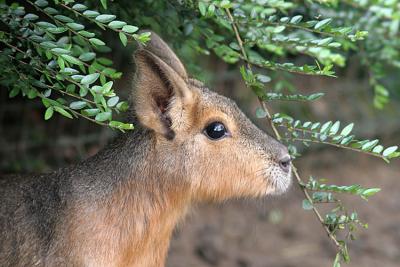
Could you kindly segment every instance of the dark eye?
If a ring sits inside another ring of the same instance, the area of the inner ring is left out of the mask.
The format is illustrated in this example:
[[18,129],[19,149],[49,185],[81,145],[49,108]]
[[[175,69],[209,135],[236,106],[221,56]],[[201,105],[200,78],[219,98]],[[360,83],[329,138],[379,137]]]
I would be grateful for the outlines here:
[[226,136],[228,132],[224,125],[220,122],[211,122],[204,130],[204,132],[206,136],[213,140],[217,140],[222,138]]

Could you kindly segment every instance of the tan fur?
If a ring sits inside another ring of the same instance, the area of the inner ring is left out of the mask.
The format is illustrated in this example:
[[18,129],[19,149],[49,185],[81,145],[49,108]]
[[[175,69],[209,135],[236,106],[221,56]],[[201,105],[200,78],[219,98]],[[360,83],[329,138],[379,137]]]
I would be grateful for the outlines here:
[[[138,51],[135,56],[137,68],[134,93],[132,98],[135,121],[137,129],[97,155],[79,165],[42,178],[40,186],[49,195],[42,198],[33,191],[29,199],[39,199],[42,210],[34,214],[35,218],[48,224],[49,230],[43,231],[38,235],[31,234],[39,225],[25,227],[25,236],[34,236],[20,245],[25,256],[16,256],[12,261],[37,266],[62,266],[159,267],[164,265],[172,232],[177,223],[182,220],[192,204],[204,201],[222,201],[230,198],[257,197],[285,192],[290,183],[290,171],[280,165],[282,157],[288,153],[284,146],[257,128],[239,109],[234,102],[205,88],[201,82],[188,78],[183,65],[172,51],[160,38],[153,34],[153,39],[146,49]],[[222,122],[228,130],[227,136],[219,140],[212,140],[205,135],[204,130],[211,122]],[[28,245],[39,243],[40,237],[48,243],[30,250]],[[49,216],[55,220],[47,222],[42,216]],[[47,200],[54,196],[59,205]],[[53,191],[46,191],[50,180]],[[5,261],[0,250],[0,265]],[[28,201],[26,205],[32,210],[32,202]],[[34,258],[36,263],[29,264]],[[13,254],[7,251],[6,255]]]
[[[97,261],[86,264],[96,266],[163,266],[172,232],[177,223],[184,215],[191,204],[200,201],[220,201],[234,197],[260,197],[272,192],[276,189],[263,170],[277,162],[273,154],[282,152],[276,140],[274,145],[279,147],[269,155],[257,144],[256,140],[246,140],[252,136],[245,136],[240,132],[243,127],[253,128],[234,103],[209,91],[198,81],[188,79],[182,65],[170,50],[161,48],[166,44],[157,43],[157,48],[140,51],[135,55],[138,68],[136,94],[134,94],[135,110],[140,122],[155,132],[156,136],[155,155],[170,167],[170,175],[180,176],[180,184],[168,191],[160,191],[156,188],[145,188],[156,193],[156,202],[149,203],[136,196],[139,202],[134,203],[130,196],[131,190],[127,186],[123,190],[115,193],[109,203],[104,206],[103,212],[96,211],[89,219],[95,222],[95,226],[90,229],[83,229],[75,235],[78,243],[93,248],[88,252]],[[214,121],[222,122],[230,131],[231,137],[218,141],[211,141],[203,135],[204,126]],[[159,109],[156,102],[160,99],[168,99],[166,110]],[[164,111],[171,120],[171,126],[166,125],[159,119]],[[120,217],[125,214],[135,214],[135,224],[127,218]],[[175,134],[172,141],[165,138],[169,130]],[[129,209],[121,211],[116,208],[124,205]],[[157,168],[157,160],[148,159],[156,164],[150,168]],[[161,58],[172,64],[179,62],[179,65],[168,65]],[[151,52],[164,53],[159,57]],[[120,203],[123,196],[126,203]],[[217,161],[212,155],[218,155]],[[183,150],[187,155],[181,155]],[[84,251],[83,247],[78,251]]]

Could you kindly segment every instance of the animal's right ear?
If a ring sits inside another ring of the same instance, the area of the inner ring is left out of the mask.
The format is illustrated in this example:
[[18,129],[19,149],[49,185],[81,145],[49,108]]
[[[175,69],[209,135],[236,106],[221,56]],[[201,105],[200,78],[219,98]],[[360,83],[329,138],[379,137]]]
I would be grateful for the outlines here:
[[135,85],[136,89],[133,95],[134,109],[138,119],[146,127],[152,129],[157,133],[162,135],[169,140],[174,139],[175,135],[171,124],[180,122],[175,122],[169,111],[172,107],[172,105],[180,110],[185,108],[185,105],[189,105],[192,101],[193,96],[191,91],[188,87],[185,80],[170,65],[166,63],[156,55],[146,49],[141,49],[135,53],[136,73]]

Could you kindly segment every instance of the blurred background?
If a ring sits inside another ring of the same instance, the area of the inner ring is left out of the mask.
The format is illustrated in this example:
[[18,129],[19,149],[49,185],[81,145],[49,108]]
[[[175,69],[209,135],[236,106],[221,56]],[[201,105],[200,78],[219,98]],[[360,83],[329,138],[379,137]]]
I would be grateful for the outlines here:
[[[312,212],[301,209],[301,202],[304,197],[295,183],[289,192],[282,196],[255,200],[235,200],[220,204],[203,204],[195,207],[186,220],[175,231],[167,263],[169,267],[199,266],[242,267],[260,267],[331,266],[336,251]],[[308,147],[299,144],[298,150],[302,155],[295,163],[302,177],[306,178],[310,175],[326,178],[331,182],[340,185],[359,184],[365,187],[379,187],[383,190],[367,202],[357,197],[343,197],[348,209],[357,211],[362,221],[369,223],[369,229],[357,232],[358,239],[352,242],[350,248],[351,263],[347,266],[398,266],[400,261],[400,165],[398,160],[388,164],[377,158],[332,147],[315,145]],[[378,79],[390,90],[390,102],[381,107],[374,105],[375,94],[368,71],[357,53],[349,51],[346,55],[346,66],[335,66],[337,78],[298,75],[283,73],[268,73],[272,78],[271,89],[278,92],[286,90],[304,94],[323,92],[326,96],[313,103],[275,102],[271,104],[273,112],[284,112],[296,117],[317,121],[339,120],[345,123],[355,122],[355,134],[365,139],[379,139],[386,146],[400,144],[400,89],[399,70],[393,66],[383,65],[385,76]],[[43,119],[44,108],[40,101],[30,100],[19,96],[9,99],[7,89],[1,88],[0,93],[0,174],[14,173],[47,172],[85,159],[95,154],[120,133],[82,119],[72,120],[55,115],[49,122]],[[140,25],[156,31],[167,40],[182,58],[192,75],[203,81],[213,90],[235,100],[243,111],[263,130],[271,132],[265,121],[255,118],[255,112],[259,102],[256,97],[243,83],[237,65],[228,65],[214,55],[191,55],[191,39],[187,38],[187,23],[190,17],[181,5],[165,5],[164,18],[151,13],[149,8],[131,8],[132,12],[128,13],[131,4],[126,2],[126,10],[118,10],[118,5],[110,7],[115,13]],[[123,73],[122,78],[116,81],[116,93],[127,100],[132,88],[132,78],[135,70],[131,55],[134,48],[123,48],[112,34],[105,33],[107,42],[114,50],[106,56],[114,61],[114,66]],[[296,63],[304,62],[307,58],[303,55],[289,53],[282,56]],[[376,43],[383,42],[380,35],[370,35],[369,42]],[[387,55],[383,45],[376,52],[381,56]],[[152,5],[154,1],[144,1],[135,5]],[[386,36],[392,42],[394,37]],[[296,12],[304,12],[303,7]]]

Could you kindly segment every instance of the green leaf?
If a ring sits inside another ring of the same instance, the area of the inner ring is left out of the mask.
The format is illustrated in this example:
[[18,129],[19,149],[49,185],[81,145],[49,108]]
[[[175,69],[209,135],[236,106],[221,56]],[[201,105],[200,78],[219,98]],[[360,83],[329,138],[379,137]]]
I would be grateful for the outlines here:
[[280,22],[285,23],[287,23],[289,21],[289,17],[282,17],[281,19],[280,17]]
[[56,28],[56,25],[53,24],[48,22],[42,21],[38,22],[37,21],[36,25],[44,29],[52,28]]
[[312,127],[311,125],[311,130],[315,130],[320,127],[321,123],[317,122],[315,123],[313,123]]
[[57,46],[56,44],[52,42],[44,41],[45,42],[41,42],[40,45],[41,46],[44,48],[48,49],[51,48],[56,48]]
[[329,44],[328,43],[328,47],[338,48],[342,46],[341,43],[337,42],[333,42]]
[[10,91],[9,96],[11,98],[12,98],[18,95],[20,91],[20,87],[15,87]]
[[346,145],[350,143],[354,138],[354,135],[349,135],[351,136],[348,136],[344,138],[343,139],[340,143],[342,145]]
[[113,107],[118,103],[119,99],[119,97],[117,96],[113,97],[109,99],[108,98],[107,105],[109,107]]
[[48,1],[42,0],[38,0],[34,2],[34,4],[42,8],[47,6],[48,5]]
[[259,118],[265,118],[267,116],[267,112],[262,108],[261,107],[257,107],[256,112],[256,117]]
[[66,32],[68,29],[64,27],[58,27],[54,28],[48,28],[47,31],[54,34],[58,34]]
[[109,92],[113,85],[113,81],[110,81],[106,83],[102,86],[102,90],[106,93]]
[[88,8],[84,5],[82,4],[76,4],[72,6],[72,10],[73,9],[77,11],[80,11],[81,12],[86,10]]
[[142,33],[137,36],[134,35],[135,39],[142,43],[145,43],[150,40],[151,34],[151,32],[144,32]]
[[64,109],[63,108],[58,106],[54,106],[54,110],[64,116],[68,118],[73,119],[72,115]]
[[280,33],[284,31],[286,27],[282,25],[280,25],[276,27],[273,29],[274,34],[275,33]]
[[389,156],[388,154],[388,159],[390,159],[400,157],[400,152],[395,152],[391,153]]
[[111,118],[111,112],[101,112],[103,113],[98,113],[95,118],[96,121],[102,122],[108,120],[112,119]]
[[209,17],[212,17],[214,15],[215,11],[215,9],[216,9],[214,4],[210,4],[208,7],[207,14],[205,14]]
[[326,133],[332,125],[332,121],[329,121],[325,123],[321,126],[320,133]]
[[392,146],[387,148],[383,151],[382,155],[385,157],[386,157],[395,152],[396,152],[396,151],[398,148],[398,146]]
[[290,23],[294,24],[298,24],[303,18],[303,16],[299,15],[292,17],[292,20],[291,18]]
[[102,40],[95,38],[90,38],[89,41],[93,44],[99,46],[104,46],[105,44]]
[[57,59],[57,63],[60,68],[61,72],[64,72],[65,66],[65,61],[61,58],[63,57],[58,57]]
[[87,102],[83,101],[76,101],[71,103],[70,103],[69,107],[72,109],[77,110],[84,108],[87,104]]
[[66,23],[66,25],[70,28],[75,31],[80,31],[84,29],[85,28],[84,25],[78,23],[74,23],[74,22],[72,23]]
[[74,20],[66,16],[62,15],[58,15],[54,16],[54,18],[62,22],[67,23],[73,23],[74,21]]
[[328,18],[326,19],[325,19],[321,21],[318,22],[314,27],[314,29],[319,30],[317,29],[321,29],[325,27],[331,23],[332,19],[333,18]]
[[120,121],[110,121],[109,126],[111,126],[111,127],[120,129],[125,130],[132,130],[134,128],[133,124],[118,122]]
[[368,151],[370,150],[379,143],[379,140],[377,139],[370,141],[362,145],[361,149],[364,151]]
[[127,102],[125,101],[123,101],[119,103],[118,102],[117,106],[116,106],[119,111],[124,112],[128,110],[129,106]]
[[138,29],[138,27],[130,25],[126,25],[122,27],[122,31],[126,32],[127,33],[131,33],[129,34],[135,33]]
[[102,14],[98,16],[94,19],[97,21],[103,23],[107,23],[112,21],[117,17],[114,15],[106,14]]
[[50,7],[46,7],[44,10],[44,12],[51,15],[55,15],[59,13],[58,10],[57,10],[54,8]]
[[104,92],[104,88],[101,86],[96,85],[92,87],[91,90],[92,91],[97,94],[103,94]]
[[23,18],[27,20],[31,21],[35,20],[39,18],[36,14],[35,14],[30,13],[26,14]]
[[333,267],[341,267],[340,261],[341,257],[341,253],[339,251],[336,255],[333,265]]
[[90,18],[97,17],[99,14],[100,16],[100,13],[96,11],[90,10],[86,10],[88,11],[83,12],[83,15]]
[[96,108],[92,108],[94,109],[86,109],[81,111],[81,112],[83,115],[91,117],[97,115],[100,111],[100,109]]
[[44,116],[45,120],[48,120],[53,116],[54,110],[55,109],[51,106],[47,108]]
[[108,26],[112,28],[113,29],[119,29],[125,26],[126,24],[127,26],[127,23],[122,21],[116,21],[118,20],[114,21],[113,21],[108,24]]
[[222,0],[220,3],[221,8],[230,8],[232,5],[229,0]]
[[99,57],[101,58],[97,58],[97,62],[98,62],[103,65],[107,66],[111,66],[113,64],[112,60],[109,59],[104,57]]
[[51,51],[57,54],[69,54],[72,52],[70,51],[65,49],[59,48],[54,48],[52,49],[51,50]]
[[91,38],[95,36],[95,34],[87,31],[79,31],[78,33],[84,37],[89,38]]
[[329,135],[335,135],[338,131],[340,127],[340,121],[336,121],[332,126],[329,131]]
[[260,74],[257,74],[256,76],[259,81],[263,83],[267,83],[271,81],[271,78],[268,76]]
[[361,193],[362,198],[363,197],[368,198],[374,195],[380,191],[382,190],[379,188],[370,188],[365,190]]
[[313,101],[311,100],[316,100],[322,97],[323,95],[324,97],[324,93],[315,93],[313,94],[312,94],[308,96],[308,100]]
[[313,208],[313,204],[307,199],[304,199],[302,202],[302,208],[305,210],[311,210]]
[[78,65],[82,65],[82,62],[76,58],[70,55],[62,54],[61,57],[66,61],[72,64]]
[[379,154],[383,151],[384,147],[381,145],[377,145],[377,146],[373,148],[372,152],[375,153]]
[[352,130],[354,126],[354,123],[352,123],[348,124],[346,127],[345,126],[342,130],[340,134],[340,135],[345,136],[346,136],[351,133]]
[[101,3],[104,9],[107,9],[107,0],[100,0]]
[[119,37],[121,41],[121,43],[125,46],[127,46],[127,38],[125,34],[126,33],[120,32],[119,33]]
[[198,7],[201,15],[204,16],[205,16],[207,11],[207,7],[205,3],[200,1],[198,3]]
[[92,74],[91,74],[84,76],[80,82],[80,83],[85,85],[89,85],[95,82],[100,76],[100,74],[98,73],[94,73]]
[[81,54],[79,57],[79,59],[86,62],[89,61],[93,60],[96,56],[96,53],[92,52],[86,52],[88,53]]

